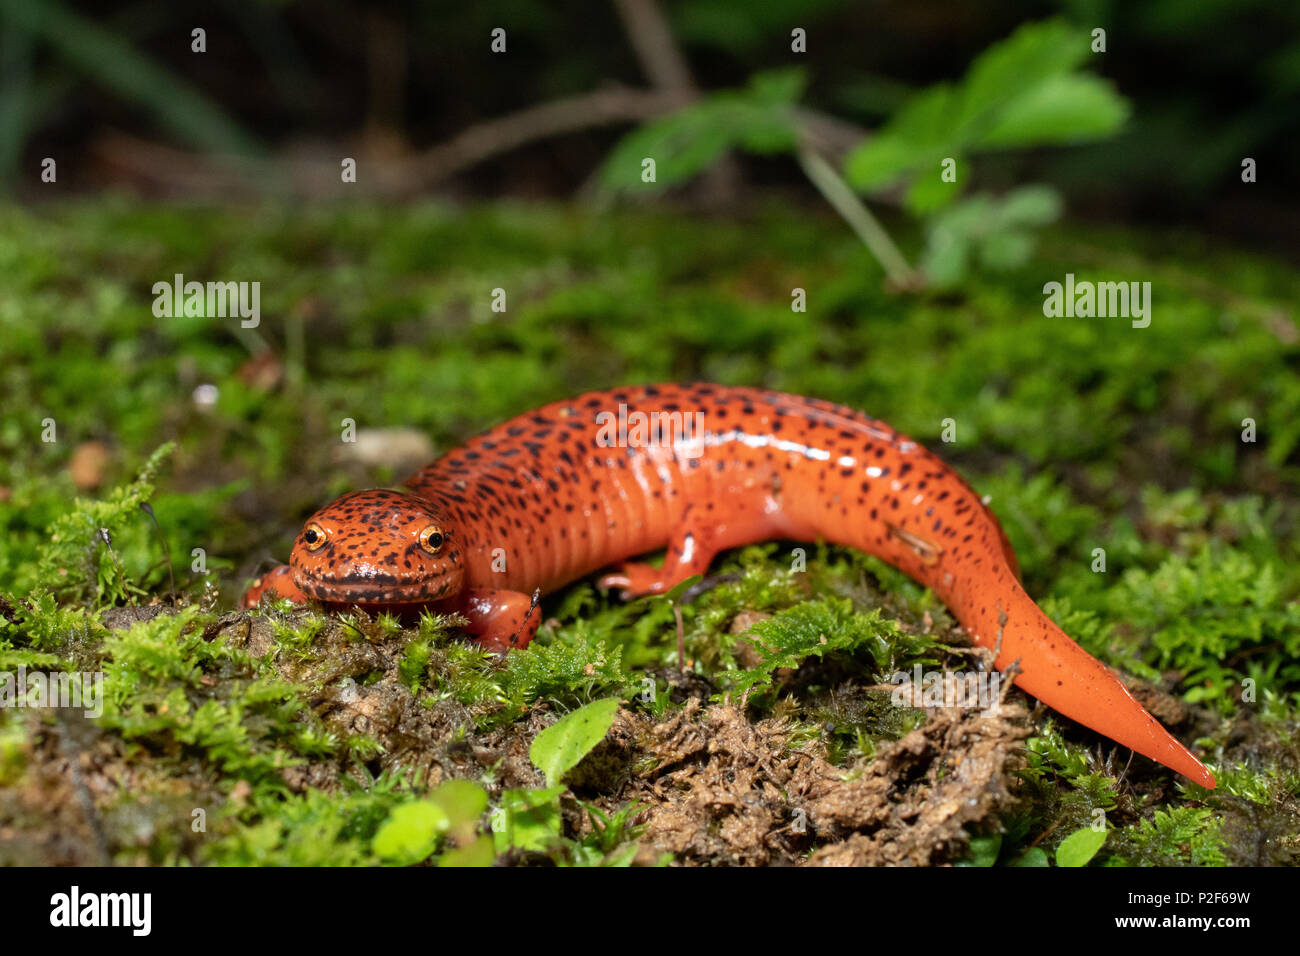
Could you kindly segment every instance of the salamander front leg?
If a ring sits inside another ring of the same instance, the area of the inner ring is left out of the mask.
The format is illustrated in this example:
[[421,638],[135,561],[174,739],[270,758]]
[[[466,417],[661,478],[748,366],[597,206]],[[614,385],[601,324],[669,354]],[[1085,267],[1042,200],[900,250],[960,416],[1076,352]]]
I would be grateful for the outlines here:
[[470,588],[464,591],[456,609],[470,621],[466,630],[488,649],[503,655],[513,648],[525,648],[534,637],[541,622],[540,592],[530,595],[515,591],[498,589]]
[[598,580],[598,586],[602,588],[622,588],[623,599],[667,592],[682,581],[695,575],[705,573],[719,549],[712,532],[692,521],[693,507],[688,507],[672,534],[662,569],[642,562],[624,562]]
[[274,598],[284,598],[297,603],[305,603],[311,599],[294,585],[289,565],[281,564],[254,580],[249,588],[242,597],[240,606],[244,608],[257,608],[263,594],[269,594]]

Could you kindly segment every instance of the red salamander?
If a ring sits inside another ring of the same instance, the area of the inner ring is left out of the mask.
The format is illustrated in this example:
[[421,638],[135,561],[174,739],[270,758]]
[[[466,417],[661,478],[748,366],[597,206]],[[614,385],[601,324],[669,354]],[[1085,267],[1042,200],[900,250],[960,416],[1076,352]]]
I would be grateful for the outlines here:
[[[839,543],[876,555],[935,591],[979,645],[995,650],[1002,616],[998,670],[1020,661],[1014,683],[1058,712],[1212,789],[1217,784],[1212,773],[1134,699],[1115,675],[1055,626],[1021,587],[1014,555],[997,520],[963,479],[933,454],[880,421],[835,403],[751,388],[694,384],[626,387],[553,403],[499,425],[425,467],[405,482],[405,491],[369,490],[345,495],[311,516],[294,543],[289,564],[265,575],[244,599],[252,605],[264,590],[289,599],[398,609],[424,605],[465,615],[470,633],[500,652],[529,643],[541,619],[536,597],[606,567],[601,586],[622,588],[625,597],[663,592],[705,570],[719,551],[772,538]],[[666,547],[663,568],[627,560]]]

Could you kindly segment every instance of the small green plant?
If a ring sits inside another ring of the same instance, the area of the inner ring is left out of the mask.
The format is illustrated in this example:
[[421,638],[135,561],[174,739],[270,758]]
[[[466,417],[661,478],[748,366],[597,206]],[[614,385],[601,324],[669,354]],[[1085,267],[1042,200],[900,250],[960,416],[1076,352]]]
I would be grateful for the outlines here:
[[175,446],[168,442],[151,454],[134,481],[113,491],[106,500],[98,501],[78,498],[71,509],[55,520],[47,531],[47,543],[37,565],[38,581],[56,595],[91,599],[99,606],[145,595],[136,578],[128,573],[114,547],[122,548],[117,532],[129,527],[137,533],[132,541],[150,540],[145,517],[139,509],[153,497],[156,474]]
[[1189,702],[1214,701],[1227,711],[1242,697],[1243,687],[1250,686],[1256,699],[1266,689],[1282,693],[1300,691],[1300,604],[1283,600],[1280,580],[1273,564],[1261,565],[1238,549],[1206,545],[1191,557],[1170,556],[1153,572],[1131,570],[1108,596],[1119,618],[1121,612],[1134,633],[1146,637],[1141,645],[1143,659],[1158,673],[1171,669],[1182,671],[1183,699]]
[[544,852],[556,849],[563,834],[563,820],[559,799],[566,789],[563,785],[534,790],[512,789],[503,792],[499,805],[493,812],[492,822],[495,850],[499,854],[512,850],[528,852]]
[[736,148],[761,155],[792,152],[798,143],[795,106],[807,83],[803,70],[785,69],[756,73],[744,90],[717,92],[684,109],[647,124],[622,139],[606,159],[600,174],[603,185],[609,190],[628,191],[633,183],[641,184],[644,158],[654,158],[656,168],[655,180],[643,184],[648,190],[655,191],[689,181]]
[[1114,834],[1111,865],[1176,866],[1222,866],[1226,864],[1221,818],[1211,808],[1181,806],[1168,809],[1156,809],[1152,815]]
[[628,803],[612,814],[606,813],[593,804],[582,802],[581,806],[587,814],[591,827],[590,833],[572,846],[572,858],[577,865],[601,866],[626,866],[631,864],[638,850],[635,840],[642,828],[631,823],[643,808],[639,803]]
[[605,738],[617,714],[620,701],[615,697],[595,701],[569,713],[536,736],[529,750],[531,760],[546,776],[548,786],[538,790],[507,790],[493,816],[493,829],[498,853],[510,850],[551,853],[556,861],[584,865],[626,865],[636,853],[635,845],[629,842],[634,834],[629,824],[636,811],[628,806],[611,816],[590,805],[583,804],[592,823],[592,833],[578,842],[563,839],[563,818],[559,798],[567,791],[562,778]]
[[[905,203],[914,213],[925,214],[951,204],[962,192],[970,177],[960,172],[969,156],[997,150],[1084,142],[1111,136],[1124,124],[1129,112],[1127,103],[1108,82],[1081,70],[1090,53],[1088,31],[1058,20],[1023,25],[1014,34],[980,54],[959,83],[935,85],[911,98],[878,134],[856,149],[846,160],[846,175],[853,186],[868,191],[906,183]],[[949,181],[939,175],[942,163],[951,159],[959,172]]]
[[[490,838],[475,836],[476,825],[488,804],[487,794],[476,784],[463,780],[452,780],[446,782],[422,799],[395,807],[388,819],[373,836],[373,849],[376,855],[388,862],[409,865],[428,860],[444,842],[450,840],[458,844],[436,861],[441,865],[489,865],[492,859]],[[483,851],[487,848],[486,860]]]
[[[607,189],[623,192],[654,191],[688,181],[736,149],[760,155],[794,154],[811,182],[860,237],[896,284],[915,285],[918,278],[885,230],[853,191],[871,195],[902,189],[904,208],[927,224],[928,239],[923,264],[925,279],[937,286],[957,285],[975,263],[991,269],[1013,269],[1025,264],[1034,247],[1033,230],[1058,218],[1061,202],[1055,191],[1045,186],[1024,187],[1001,197],[981,195],[954,206],[972,180],[970,158],[983,153],[1093,141],[1114,135],[1128,118],[1129,105],[1106,81],[1083,70],[1089,51],[1089,32],[1059,20],[1027,24],[979,56],[958,84],[940,83],[912,96],[885,125],[850,153],[841,172],[815,150],[807,116],[797,105],[807,83],[804,72],[793,69],[755,73],[746,89],[714,93],[666,117],[649,122],[620,141],[605,162],[600,178]],[[645,177],[646,160],[654,161],[655,177]]]

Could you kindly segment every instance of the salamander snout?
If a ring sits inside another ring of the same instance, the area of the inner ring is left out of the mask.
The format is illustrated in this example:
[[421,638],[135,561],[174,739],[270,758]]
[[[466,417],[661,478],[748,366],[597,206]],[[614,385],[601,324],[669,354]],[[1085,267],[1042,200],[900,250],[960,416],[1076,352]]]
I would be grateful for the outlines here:
[[306,594],[323,601],[362,604],[395,604],[425,602],[453,596],[460,591],[463,580],[460,541],[448,518],[425,500],[401,492],[376,489],[345,495],[311,516],[295,541],[290,558],[294,583]]

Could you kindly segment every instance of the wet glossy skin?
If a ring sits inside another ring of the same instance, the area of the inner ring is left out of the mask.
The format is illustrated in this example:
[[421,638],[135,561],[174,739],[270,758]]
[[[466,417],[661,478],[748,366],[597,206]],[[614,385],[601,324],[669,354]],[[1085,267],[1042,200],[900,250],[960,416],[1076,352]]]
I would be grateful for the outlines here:
[[[532,597],[614,564],[600,582],[631,595],[662,592],[706,568],[723,549],[773,538],[833,541],[875,554],[934,590],[981,646],[1000,648],[995,664],[1000,670],[1019,660],[1018,685],[1056,710],[1207,786],[1215,786],[1212,774],[1133,699],[1117,678],[1054,625],[1019,585],[1014,557],[997,520],[962,479],[935,456],[888,426],[842,405],[760,390],[700,384],[628,387],[547,405],[483,433],[407,479],[407,492],[369,491],[346,496],[311,516],[290,555],[292,588],[326,602],[368,605],[433,605],[467,614],[471,631],[498,650],[528,643],[541,619]],[[672,425],[703,426],[652,433],[636,429],[637,413],[678,416]],[[662,569],[625,559],[667,547]],[[291,588],[282,571],[267,576],[278,594]],[[615,428],[621,410],[627,428],[621,437]]]

